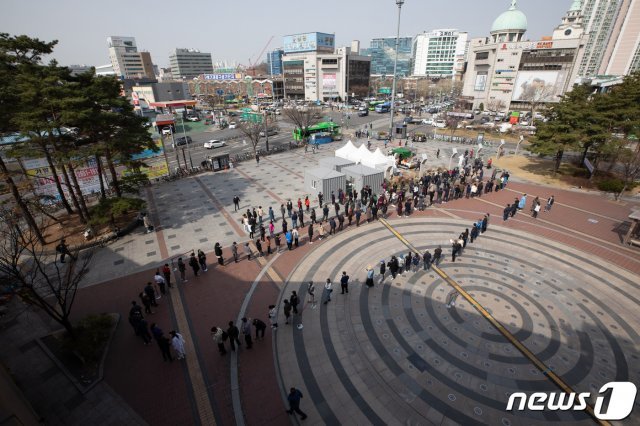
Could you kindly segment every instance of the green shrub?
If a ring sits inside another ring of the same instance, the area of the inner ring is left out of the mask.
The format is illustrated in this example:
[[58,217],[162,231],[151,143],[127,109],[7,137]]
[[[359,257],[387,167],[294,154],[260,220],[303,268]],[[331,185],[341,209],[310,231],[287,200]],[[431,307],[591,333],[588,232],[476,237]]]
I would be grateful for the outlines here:
[[602,180],[598,182],[597,187],[602,191],[614,193],[619,193],[623,190],[624,186],[624,182],[620,179],[616,178],[608,178]]
[[101,225],[106,224],[128,213],[143,210],[145,205],[145,201],[138,198],[120,197],[122,198],[113,198],[101,199],[98,204],[90,208],[90,221],[91,225]]

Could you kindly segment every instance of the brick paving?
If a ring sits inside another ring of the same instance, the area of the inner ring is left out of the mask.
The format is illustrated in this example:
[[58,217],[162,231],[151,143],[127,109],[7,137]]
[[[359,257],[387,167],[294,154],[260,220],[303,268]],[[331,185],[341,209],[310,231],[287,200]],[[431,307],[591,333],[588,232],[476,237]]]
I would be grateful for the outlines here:
[[[497,404],[511,379],[497,380],[481,392],[488,395],[481,405],[475,393],[451,392],[453,384],[439,376],[426,379],[423,372],[435,369],[468,387],[483,385],[475,375],[456,377],[460,365],[432,364],[443,347],[432,346],[433,356],[423,359],[408,352],[408,345],[418,349],[419,338],[436,331],[421,311],[425,294],[415,292],[417,283],[406,278],[366,299],[357,291],[342,301],[336,293],[329,311],[304,309],[304,331],[281,327],[275,343],[268,328],[265,341],[256,343],[252,351],[240,349],[238,378],[245,424],[288,424],[292,419],[285,413],[284,390],[293,384],[304,389],[303,409],[312,415],[307,424],[324,424],[336,419],[343,423],[364,424],[406,422],[417,412],[425,423],[444,423],[472,418],[502,421]],[[594,327],[599,337],[593,343],[612,342],[628,331],[622,323],[637,327],[631,320],[629,300],[636,300],[640,258],[638,251],[620,246],[620,223],[628,217],[630,204],[613,202],[596,195],[552,189],[522,182],[510,182],[508,190],[483,196],[481,200],[459,200],[427,209],[399,222],[392,212],[392,222],[409,226],[404,229],[424,247],[437,237],[446,244],[445,231],[466,226],[484,212],[491,212],[490,228],[496,227],[496,241],[484,237],[482,249],[501,253],[506,242],[515,245],[507,253],[527,268],[504,264],[500,274],[516,281],[520,273],[535,274],[536,266],[557,263],[555,270],[540,269],[547,283],[560,282],[563,302],[596,304],[606,297],[615,311],[601,309],[606,327]],[[198,246],[211,247],[216,239],[227,245],[241,235],[231,200],[235,190],[243,190],[242,211],[262,197],[270,199],[278,217],[277,204],[300,193],[299,177],[306,166],[295,159],[316,160],[312,154],[295,153],[262,161],[260,167],[243,168],[242,172],[203,175],[187,185],[203,195],[197,203],[188,202],[184,184],[173,184],[166,194],[153,188],[153,217],[161,231],[148,236],[150,243],[133,241],[130,256],[147,247],[172,256]],[[126,319],[130,304],[160,262],[157,254],[136,266],[149,268],[108,282],[109,270],[96,269],[100,283],[80,290],[74,316],[98,312],[118,312],[125,318],[118,327],[105,368],[105,382],[148,424],[193,424],[198,422],[189,376],[184,365],[163,363],[157,346],[146,347],[134,335]],[[262,266],[257,261],[244,261],[222,267],[213,264],[203,278],[191,279],[182,287],[188,322],[219,424],[234,424],[230,384],[229,357],[220,357],[208,331],[213,324],[223,326],[237,315],[246,294]],[[313,276],[319,295],[323,276],[338,267],[362,271],[370,256],[357,255],[355,250],[377,248],[381,254],[403,249],[399,242],[378,231],[378,224],[350,228],[322,242],[306,243],[306,227],[301,231],[302,247],[282,254],[271,267],[284,283],[264,274],[249,302],[247,316],[266,319],[266,306],[289,295],[291,288],[303,289],[304,281]],[[503,224],[502,207],[525,191],[529,202],[536,196],[556,195],[556,203],[551,213],[541,213],[537,221],[530,217],[527,209]],[[619,292],[603,286],[592,277],[585,279],[599,290],[574,288],[571,280],[574,251],[594,263],[580,263],[588,271],[605,271],[610,282],[619,284]],[[465,337],[474,337],[476,327],[486,336],[495,334],[463,302],[459,308]],[[529,343],[550,344],[545,313],[552,310],[544,305],[540,308],[524,308],[546,327],[533,323],[535,335]],[[561,336],[568,346],[555,353],[554,363],[562,364],[564,355],[574,367],[582,365],[573,352],[581,342],[580,333]],[[167,332],[177,326],[167,297],[163,298],[157,312],[149,317]],[[497,264],[475,247],[460,265],[476,266],[480,277]],[[493,305],[494,313],[507,324],[514,320],[516,334],[526,323],[514,297],[506,303],[516,312],[515,320],[502,308]],[[586,372],[612,377],[621,372],[618,361],[606,356],[607,362],[594,360],[598,367]],[[491,372],[494,366],[483,366],[483,356],[507,351],[508,345],[491,341],[495,348],[482,350],[474,343],[477,367]],[[442,286],[435,283],[430,299],[442,322],[459,327],[442,319]],[[568,324],[583,314],[566,304],[556,318]],[[622,350],[630,365],[637,364],[637,354],[620,338]],[[420,304],[415,319],[396,320],[406,314],[405,304]],[[432,386],[427,393],[443,401],[429,400],[416,384]],[[417,335],[406,334],[406,322],[419,325]],[[411,357],[396,372],[399,352]],[[612,326],[620,328],[612,341],[604,330]],[[383,324],[389,330],[374,336],[369,333]],[[451,272],[463,284],[474,278]],[[293,186],[284,190],[281,180],[294,179]],[[538,249],[527,254],[528,247],[516,247],[518,241]],[[601,320],[586,317],[585,329]],[[635,381],[640,373],[629,367],[627,372]],[[533,423],[556,419],[533,416]],[[521,424],[521,420],[509,415],[506,422]],[[516,371],[529,381],[531,371]],[[340,241],[354,239],[351,250]],[[351,279],[362,280],[362,272],[354,272]],[[491,283],[490,298],[500,291]],[[590,388],[584,377],[575,384]],[[429,220],[438,222],[436,235],[432,229]],[[259,178],[267,169],[271,173],[268,179]],[[225,260],[229,261],[230,251],[225,247]],[[195,236],[183,237],[186,228]],[[380,243],[370,242],[373,237],[384,239]],[[233,234],[219,239],[218,232]],[[208,252],[209,264],[216,258]],[[305,269],[317,263],[315,271]],[[537,377],[535,385],[545,387]]]

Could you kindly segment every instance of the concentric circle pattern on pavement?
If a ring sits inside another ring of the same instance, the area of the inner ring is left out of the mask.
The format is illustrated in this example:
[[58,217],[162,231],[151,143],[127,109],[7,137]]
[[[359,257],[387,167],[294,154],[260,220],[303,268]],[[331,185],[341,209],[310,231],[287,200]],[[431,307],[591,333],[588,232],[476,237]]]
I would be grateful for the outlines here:
[[[593,424],[585,412],[505,411],[511,392],[559,392],[556,387],[460,296],[449,310],[445,302],[451,288],[432,271],[405,272],[392,281],[389,276],[380,285],[379,262],[410,251],[385,228],[376,222],[333,237],[319,245],[293,270],[283,291],[284,299],[295,289],[306,303],[292,325],[286,325],[281,311],[276,341],[277,361],[284,387],[297,386],[305,396],[300,407],[309,415],[308,424],[438,424],[445,423],[510,425],[567,422],[574,424]],[[475,242],[469,245],[455,263],[451,262],[449,241],[471,224],[455,220],[418,218],[391,221],[393,227],[421,251],[442,245],[445,256],[440,268],[459,283],[519,340],[576,391],[596,393],[601,386],[610,381],[639,381],[640,373],[637,307],[640,303],[640,277],[605,264],[601,260],[562,245],[528,234],[493,225]],[[332,300],[325,305],[320,302],[325,278],[333,280]],[[305,296],[308,281],[316,283],[316,308],[312,307]],[[339,280],[343,270],[351,276],[349,293],[342,295]],[[375,286],[369,289],[364,284],[368,265],[376,268]],[[637,409],[627,421],[640,424],[640,413]]]

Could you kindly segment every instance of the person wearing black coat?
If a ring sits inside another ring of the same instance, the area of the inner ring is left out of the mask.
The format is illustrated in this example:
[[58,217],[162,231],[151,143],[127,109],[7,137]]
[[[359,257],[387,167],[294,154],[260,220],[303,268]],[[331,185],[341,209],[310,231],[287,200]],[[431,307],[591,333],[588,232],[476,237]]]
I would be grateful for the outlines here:
[[392,257],[388,263],[387,266],[392,274],[392,278],[395,279],[399,269],[399,263],[396,257],[392,255]]
[[216,242],[215,246],[214,247],[214,254],[216,255],[218,262],[219,265],[224,265],[223,255],[222,248],[219,242]]

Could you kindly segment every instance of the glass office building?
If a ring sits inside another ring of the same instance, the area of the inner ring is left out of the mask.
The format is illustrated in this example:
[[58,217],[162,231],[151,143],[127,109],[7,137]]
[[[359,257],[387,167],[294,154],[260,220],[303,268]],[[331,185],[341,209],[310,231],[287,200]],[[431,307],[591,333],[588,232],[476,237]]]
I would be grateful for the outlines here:
[[[394,36],[388,38],[382,38],[372,39],[370,43],[370,48],[362,49],[362,55],[371,56],[371,75],[393,75],[395,55],[395,46],[396,40]],[[412,37],[401,37],[399,40],[398,51],[397,76],[407,76],[411,74],[412,50]]]

